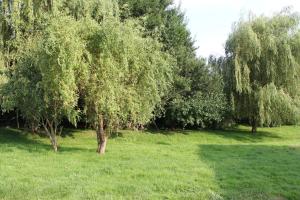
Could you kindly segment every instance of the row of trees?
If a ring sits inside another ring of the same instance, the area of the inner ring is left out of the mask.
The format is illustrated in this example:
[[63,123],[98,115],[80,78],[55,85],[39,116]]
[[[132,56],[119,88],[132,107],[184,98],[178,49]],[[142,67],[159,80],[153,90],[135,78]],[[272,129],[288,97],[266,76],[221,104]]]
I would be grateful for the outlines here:
[[196,56],[194,42],[187,28],[184,14],[168,0],[143,1],[137,0],[59,0],[2,0],[1,5],[0,17],[1,23],[0,86],[1,108],[3,112],[12,112],[19,116],[34,130],[42,127],[49,138],[55,151],[58,147],[56,135],[61,131],[61,122],[66,119],[74,125],[83,121],[96,130],[98,145],[97,152],[104,154],[108,133],[119,128],[142,126],[146,124],[172,128],[183,127],[197,128],[202,127],[221,127],[228,121],[248,120],[255,131],[257,126],[261,125],[265,126],[297,123],[299,115],[300,46],[299,19],[298,15],[285,11],[272,17],[252,17],[237,23],[226,44],[226,56],[220,58],[210,57],[207,61]]

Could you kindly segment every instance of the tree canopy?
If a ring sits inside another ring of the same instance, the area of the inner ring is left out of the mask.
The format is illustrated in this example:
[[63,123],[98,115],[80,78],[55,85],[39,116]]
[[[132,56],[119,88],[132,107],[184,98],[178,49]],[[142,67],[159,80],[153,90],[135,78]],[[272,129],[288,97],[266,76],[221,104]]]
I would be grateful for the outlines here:
[[99,152],[104,153],[105,145],[103,151],[101,144],[107,140],[103,136],[103,130],[123,126],[127,123],[140,124],[146,124],[153,116],[153,111],[160,102],[162,97],[166,92],[171,82],[172,62],[171,57],[161,51],[161,45],[156,41],[150,38],[143,38],[140,31],[134,28],[138,25],[132,20],[121,23],[115,17],[104,19],[99,25],[93,21],[87,22],[85,21],[83,26],[88,32],[86,36],[86,46],[90,56],[87,82],[85,89],[86,110],[88,118],[92,124],[96,127],[99,140]]
[[283,124],[294,124],[299,116],[299,75],[300,70],[299,61],[300,56],[299,51],[299,16],[286,10],[279,13],[271,17],[259,16],[261,17],[250,17],[249,20],[241,20],[236,24],[232,33],[229,37],[226,43],[226,56],[230,63],[229,67],[232,89],[232,100],[234,103],[234,110],[238,118],[245,118],[249,120],[255,132],[257,125],[273,126]]
[[[63,117],[67,117],[72,123],[76,124],[78,112],[76,109],[78,98],[78,91],[76,83],[76,75],[82,61],[82,57],[85,50],[83,42],[77,35],[77,24],[70,17],[64,17],[58,16],[51,19],[46,29],[41,33],[31,37],[23,42],[27,42],[18,48],[17,62],[12,71],[8,82],[3,87],[2,105],[4,109],[12,109],[17,108],[21,113],[23,117],[31,122],[40,124],[44,127],[47,134],[51,139],[54,149],[57,150],[57,145],[56,136],[60,122]],[[65,24],[71,24],[66,27]]]

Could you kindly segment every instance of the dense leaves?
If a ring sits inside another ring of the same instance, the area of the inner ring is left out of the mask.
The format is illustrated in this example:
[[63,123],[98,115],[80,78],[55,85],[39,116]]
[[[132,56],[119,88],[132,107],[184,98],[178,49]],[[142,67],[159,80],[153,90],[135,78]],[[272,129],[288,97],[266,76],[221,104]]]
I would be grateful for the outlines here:
[[[226,100],[223,94],[223,87],[221,77],[212,74],[215,69],[207,65],[205,60],[196,56],[196,49],[190,33],[187,27],[184,13],[177,7],[173,5],[170,0],[147,1],[123,0],[119,2],[121,6],[121,11],[123,18],[130,17],[134,17],[139,19],[145,28],[147,34],[158,38],[163,45],[163,49],[174,57],[176,61],[176,65],[173,69],[174,78],[174,82],[168,93],[163,97],[163,105],[158,112],[157,117],[156,124],[162,127],[182,128],[187,126],[192,127],[210,127],[215,126],[221,122],[227,105]],[[214,84],[216,82],[222,84]]]
[[284,124],[295,124],[299,115],[299,81],[300,74],[299,57],[300,55],[298,49],[300,43],[299,36],[299,16],[286,10],[272,17],[252,17],[248,20],[238,22],[235,27],[226,44],[226,51],[229,64],[227,69],[231,85],[232,93],[232,99],[234,103],[234,109],[238,118],[245,118],[249,120],[253,127],[253,132],[259,124],[269,126]]
[[[156,41],[150,38],[143,38],[139,30],[135,28],[138,25],[133,21],[127,21],[121,24],[118,19],[114,17],[108,17],[99,24],[94,21],[84,21],[84,29],[88,31],[85,37],[87,45],[86,46],[90,56],[88,75],[89,73],[85,91],[86,112],[89,120],[97,130],[99,141],[99,145],[106,140],[103,136],[103,130],[119,127],[124,127],[128,122],[134,125],[145,124],[153,117],[153,112],[155,108],[160,102],[172,80],[171,75],[172,70],[171,59],[167,54],[161,52],[161,45]],[[101,153],[102,147],[98,148]]]
[[[86,88],[87,95],[86,99],[87,103],[88,114],[105,115],[109,124],[129,122],[136,124],[144,124],[151,119],[155,106],[160,102],[162,96],[166,91],[171,80],[171,61],[168,55],[161,52],[160,44],[150,38],[143,38],[138,30],[133,29],[136,25],[133,20],[125,23],[121,23],[112,18],[102,22],[100,26],[91,22],[90,27],[85,21],[85,25],[89,27],[84,29],[89,30],[87,37],[87,48],[92,58],[90,64],[89,75]],[[95,116],[90,118],[94,120]]]
[[[16,108],[21,111],[23,117],[33,123],[41,124],[42,125],[54,144],[54,148],[57,148],[55,136],[56,136],[58,127],[63,117],[67,117],[71,123],[76,124],[78,111],[76,111],[76,107],[78,98],[78,92],[76,84],[76,71],[80,66],[84,50],[84,46],[76,31],[77,25],[71,18],[57,16],[51,19],[47,27],[42,34],[37,34],[33,37],[28,39],[18,50],[17,62],[8,82],[3,87],[3,91],[2,104],[3,108],[7,110]],[[63,24],[70,24],[68,27]]]

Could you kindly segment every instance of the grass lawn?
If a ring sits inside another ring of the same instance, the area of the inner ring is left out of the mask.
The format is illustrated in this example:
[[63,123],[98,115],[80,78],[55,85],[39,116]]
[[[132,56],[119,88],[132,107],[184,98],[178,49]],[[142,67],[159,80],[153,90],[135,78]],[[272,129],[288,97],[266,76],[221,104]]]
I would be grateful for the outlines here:
[[96,137],[93,131],[75,131],[69,130],[64,137],[59,138],[60,149],[58,153],[52,152],[48,139],[30,135],[14,129],[0,128],[0,199],[52,199],[166,199],[271,199],[276,200],[293,199],[300,199],[300,127],[287,127],[264,129],[259,129],[259,133],[255,136],[251,135],[248,127],[241,127],[231,131],[193,131],[171,132],[138,132],[122,131],[119,136],[109,140],[106,155],[101,157],[96,154]]

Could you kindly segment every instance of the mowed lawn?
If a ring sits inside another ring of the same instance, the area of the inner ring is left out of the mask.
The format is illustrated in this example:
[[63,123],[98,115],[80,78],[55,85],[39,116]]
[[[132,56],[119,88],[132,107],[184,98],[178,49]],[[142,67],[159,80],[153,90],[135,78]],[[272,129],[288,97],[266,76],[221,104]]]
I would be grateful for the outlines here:
[[11,128],[0,128],[0,199],[102,199],[243,199],[271,199],[276,200],[293,199],[300,199],[300,127],[261,128],[255,136],[248,132],[251,128],[245,127],[240,127],[234,130],[222,131],[137,132],[123,131],[118,136],[109,139],[106,156],[100,156],[96,154],[96,141],[94,132],[89,130],[68,130],[63,137],[59,138],[60,147],[58,153],[52,152],[48,139],[35,136]]

